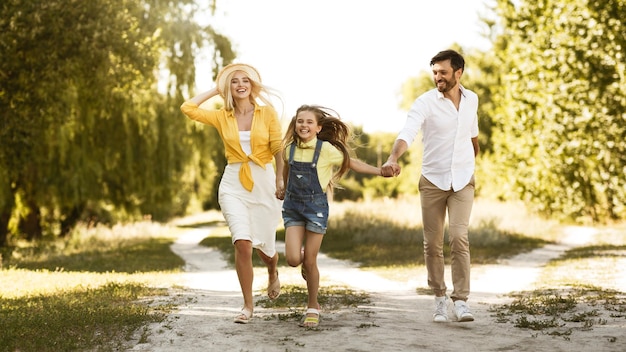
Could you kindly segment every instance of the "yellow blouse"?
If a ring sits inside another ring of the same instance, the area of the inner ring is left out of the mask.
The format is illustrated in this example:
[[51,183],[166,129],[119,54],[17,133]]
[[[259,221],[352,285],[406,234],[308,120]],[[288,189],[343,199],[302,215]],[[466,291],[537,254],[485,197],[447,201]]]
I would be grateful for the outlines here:
[[248,161],[251,161],[264,168],[266,164],[270,163],[274,155],[280,151],[282,134],[280,123],[275,110],[269,106],[255,106],[251,130],[251,154],[247,156],[241,147],[237,122],[233,112],[224,109],[214,110],[203,109],[193,102],[187,101],[181,105],[181,111],[191,119],[212,126],[216,128],[223,142],[228,163],[242,163],[239,174],[240,181],[243,187],[249,191],[253,188],[254,183]]
[[[323,141],[317,165],[318,176],[322,190],[326,191],[332,176],[334,166],[340,166],[343,162],[343,153],[330,143],[331,142]],[[314,139],[297,147],[294,152],[294,160],[301,162],[311,162],[313,159],[317,138],[312,138]],[[287,163],[288,161],[291,145],[291,144],[286,147],[284,156]]]

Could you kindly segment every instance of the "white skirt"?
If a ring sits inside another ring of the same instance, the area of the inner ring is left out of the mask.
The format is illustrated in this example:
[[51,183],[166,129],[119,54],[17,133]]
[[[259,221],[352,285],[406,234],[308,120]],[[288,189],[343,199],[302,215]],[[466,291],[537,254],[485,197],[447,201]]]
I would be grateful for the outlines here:
[[266,256],[273,257],[276,253],[275,245],[277,228],[281,219],[281,207],[282,202],[275,197],[276,183],[276,177],[273,165],[269,162],[264,169],[252,162],[249,162],[254,183],[251,193],[244,188],[239,179],[239,171],[241,163],[228,164],[225,169],[219,186],[218,199],[222,212],[231,232],[233,243],[238,240],[247,240],[252,242],[253,248],[260,249]]

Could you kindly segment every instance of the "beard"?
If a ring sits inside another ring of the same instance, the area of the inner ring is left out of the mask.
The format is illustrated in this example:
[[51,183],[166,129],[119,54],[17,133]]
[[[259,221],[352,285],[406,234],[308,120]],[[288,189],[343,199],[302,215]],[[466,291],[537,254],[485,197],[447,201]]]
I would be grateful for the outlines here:
[[435,84],[439,92],[445,93],[449,91],[455,86],[457,82],[455,78],[453,76],[452,79],[449,81],[445,79],[440,79],[439,81],[435,81]]

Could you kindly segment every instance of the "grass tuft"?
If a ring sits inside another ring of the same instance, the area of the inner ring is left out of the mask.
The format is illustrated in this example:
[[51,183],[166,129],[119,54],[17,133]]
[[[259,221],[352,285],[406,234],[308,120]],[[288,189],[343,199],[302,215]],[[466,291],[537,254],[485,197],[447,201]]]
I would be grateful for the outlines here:
[[[621,292],[592,286],[580,285],[567,288],[551,289],[543,289],[527,292],[520,292],[509,295],[514,298],[513,303],[496,306],[492,306],[490,310],[498,323],[511,323],[516,327],[536,331],[540,331],[548,335],[561,336],[568,340],[570,335],[577,331],[584,331],[591,330],[595,324],[604,325],[608,319],[625,318],[626,300],[626,295]],[[594,307],[601,304],[606,311],[620,313],[611,313],[607,316]]]

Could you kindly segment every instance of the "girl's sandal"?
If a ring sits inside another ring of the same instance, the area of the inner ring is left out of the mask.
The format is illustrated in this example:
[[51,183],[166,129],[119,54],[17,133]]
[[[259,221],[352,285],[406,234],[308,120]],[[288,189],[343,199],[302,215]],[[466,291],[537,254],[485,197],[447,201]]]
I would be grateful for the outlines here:
[[245,308],[242,308],[240,313],[234,318],[234,323],[245,324],[249,323],[252,319],[252,315],[253,315],[252,311],[249,310]]
[[318,309],[310,308],[309,307],[306,311],[304,319],[299,325],[300,327],[311,328],[315,328],[319,326],[320,317],[320,313]]

